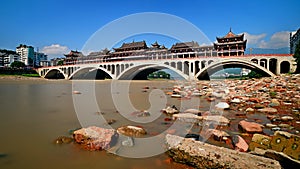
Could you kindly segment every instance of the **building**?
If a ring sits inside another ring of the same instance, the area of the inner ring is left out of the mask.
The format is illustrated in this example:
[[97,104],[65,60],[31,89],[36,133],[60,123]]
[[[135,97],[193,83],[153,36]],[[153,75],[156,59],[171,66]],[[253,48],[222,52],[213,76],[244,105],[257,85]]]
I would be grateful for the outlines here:
[[20,55],[20,61],[24,63],[29,66],[33,66],[35,57],[34,56],[34,48],[31,46],[29,46],[21,44],[17,47],[16,48],[16,53]]
[[300,29],[297,29],[299,30],[290,33],[290,54],[294,54],[296,49],[297,44],[299,44],[300,38]]
[[0,66],[10,67],[11,63],[13,63],[15,61],[20,61],[20,55],[18,55],[15,51],[7,50],[0,50]]
[[244,40],[244,34],[238,35],[234,34],[231,30],[231,27],[230,30],[224,37],[216,37],[217,41],[218,42],[214,43],[214,47],[217,52],[218,56],[239,56],[244,55],[244,54],[246,47],[247,40]]
[[64,64],[73,64],[77,63],[78,59],[83,57],[84,55],[80,52],[71,50],[69,53],[70,54],[64,54],[65,58],[66,57],[64,61]]
[[35,56],[34,63],[35,61],[35,66],[42,66],[41,63],[43,61],[47,61],[48,60],[47,55],[43,54],[45,53],[35,52]]

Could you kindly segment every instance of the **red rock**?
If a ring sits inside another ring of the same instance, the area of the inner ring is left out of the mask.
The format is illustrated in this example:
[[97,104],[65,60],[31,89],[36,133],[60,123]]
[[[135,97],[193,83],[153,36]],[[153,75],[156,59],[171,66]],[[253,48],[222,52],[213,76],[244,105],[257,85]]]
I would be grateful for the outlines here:
[[243,138],[239,136],[234,136],[236,137],[235,150],[242,152],[246,152],[247,151],[249,147],[245,140]]
[[248,122],[244,120],[243,120],[239,122],[239,127],[243,130],[249,133],[261,133],[263,131],[261,125],[257,123],[253,122]]
[[118,135],[114,129],[106,129],[94,126],[90,126],[92,127],[84,128],[80,129],[75,131],[74,132],[73,136],[76,143],[80,144],[85,148],[89,150],[100,150],[109,149],[115,142],[115,141],[118,137]]
[[249,98],[248,101],[251,102],[258,103],[262,101],[258,98]]

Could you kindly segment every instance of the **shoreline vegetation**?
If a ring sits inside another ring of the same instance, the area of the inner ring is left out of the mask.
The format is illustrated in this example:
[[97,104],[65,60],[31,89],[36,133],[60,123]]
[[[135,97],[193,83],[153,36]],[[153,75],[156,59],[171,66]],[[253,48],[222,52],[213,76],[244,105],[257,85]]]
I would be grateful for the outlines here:
[[14,75],[0,74],[0,81],[1,79],[10,80],[44,80],[46,79],[42,78],[37,74],[28,74]]

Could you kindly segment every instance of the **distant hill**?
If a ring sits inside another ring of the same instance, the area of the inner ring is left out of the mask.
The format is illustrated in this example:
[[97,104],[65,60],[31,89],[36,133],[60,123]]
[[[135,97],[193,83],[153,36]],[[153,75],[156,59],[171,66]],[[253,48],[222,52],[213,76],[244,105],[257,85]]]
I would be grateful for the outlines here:
[[[289,47],[285,47],[285,48],[272,49],[256,48],[252,48],[252,54],[288,54],[290,53],[290,49]],[[245,54],[250,54],[250,48],[247,48],[245,52]]]

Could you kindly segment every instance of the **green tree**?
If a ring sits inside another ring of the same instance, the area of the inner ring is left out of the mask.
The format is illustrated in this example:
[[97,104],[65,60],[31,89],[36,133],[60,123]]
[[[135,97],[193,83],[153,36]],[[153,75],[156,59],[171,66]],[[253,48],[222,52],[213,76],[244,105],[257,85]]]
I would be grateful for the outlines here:
[[293,56],[294,57],[297,64],[297,68],[295,73],[300,73],[300,44],[299,42],[296,46],[295,52]]
[[25,67],[25,63],[24,63],[20,61],[15,61],[11,63],[11,67],[16,68],[21,68]]
[[57,63],[57,65],[63,65],[64,63],[64,61],[63,60],[59,60]]

